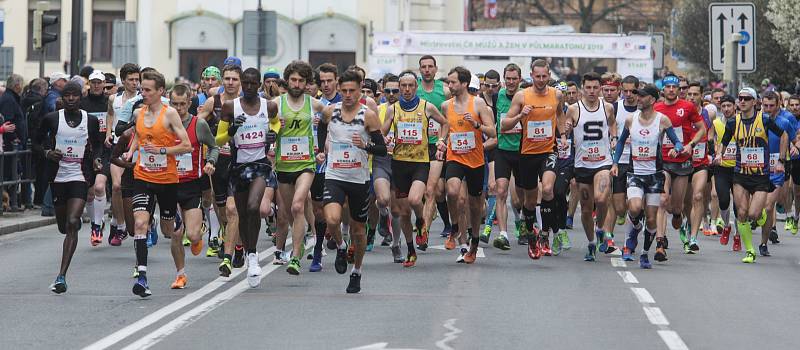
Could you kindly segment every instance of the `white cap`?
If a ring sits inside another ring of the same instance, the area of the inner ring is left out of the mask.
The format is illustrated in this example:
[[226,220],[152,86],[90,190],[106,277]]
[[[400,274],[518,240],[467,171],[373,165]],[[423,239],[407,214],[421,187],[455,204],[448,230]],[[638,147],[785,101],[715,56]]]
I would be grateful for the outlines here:
[[480,89],[480,82],[479,78],[475,75],[473,74],[471,77],[470,82],[468,86],[468,88],[472,88],[477,90]]
[[69,76],[66,74],[62,72],[54,72],[50,74],[50,83],[52,84],[61,79],[68,80],[69,80]]
[[758,98],[758,95],[754,89],[749,87],[745,87],[740,90],[738,94],[740,95],[743,94],[747,94],[754,98]]
[[98,70],[94,70],[89,76],[89,81],[97,79],[98,80],[105,81],[105,76],[102,71]]

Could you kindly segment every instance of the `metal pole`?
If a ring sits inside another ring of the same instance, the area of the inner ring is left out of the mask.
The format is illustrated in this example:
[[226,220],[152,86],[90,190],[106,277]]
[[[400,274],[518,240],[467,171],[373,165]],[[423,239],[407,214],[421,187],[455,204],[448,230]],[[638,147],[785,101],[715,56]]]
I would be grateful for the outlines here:
[[39,51],[40,52],[39,65],[39,77],[41,78],[45,78],[44,74],[45,56],[45,50],[44,46],[42,46]]
[[72,5],[71,41],[70,60],[70,75],[76,75],[79,73],[82,48],[82,10],[83,0],[73,0]]
[[737,56],[739,41],[743,38],[739,33],[734,33],[728,41],[724,43],[724,61],[723,80],[728,83],[728,93],[735,96],[738,92],[739,86],[739,80]]
[[259,0],[257,9],[258,17],[258,32],[257,55],[257,68],[261,73],[261,57],[263,54],[264,46],[263,48],[264,22],[263,13],[262,2],[263,1]]

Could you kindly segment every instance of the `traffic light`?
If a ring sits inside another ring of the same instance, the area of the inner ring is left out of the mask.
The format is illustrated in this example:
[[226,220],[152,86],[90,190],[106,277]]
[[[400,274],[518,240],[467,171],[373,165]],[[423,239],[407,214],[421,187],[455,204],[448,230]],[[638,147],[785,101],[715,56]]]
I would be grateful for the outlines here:
[[58,15],[45,15],[43,10],[34,10],[33,27],[33,49],[38,50],[42,49],[47,44],[58,40],[58,33],[46,32],[46,28],[58,24]]

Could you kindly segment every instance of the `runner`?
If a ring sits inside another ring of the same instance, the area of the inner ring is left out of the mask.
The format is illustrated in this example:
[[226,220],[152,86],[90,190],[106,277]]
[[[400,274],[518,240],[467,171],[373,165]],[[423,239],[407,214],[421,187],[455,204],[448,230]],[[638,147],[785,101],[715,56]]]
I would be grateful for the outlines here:
[[[662,165],[660,150],[664,132],[675,146],[670,152],[674,155],[682,151],[682,145],[676,134],[669,119],[662,114],[653,110],[653,104],[659,99],[659,90],[653,85],[648,84],[636,92],[638,109],[625,119],[623,131],[616,145],[611,175],[618,176],[620,171],[619,160],[625,156],[625,147],[632,146],[631,153],[627,155],[630,159],[627,180],[628,213],[625,224],[626,237],[622,257],[623,261],[632,261],[638,242],[638,236],[642,228],[642,218],[646,217],[644,236],[644,248],[640,257],[640,268],[650,270],[649,250],[657,233],[657,214],[660,201],[660,194],[664,192],[665,176],[661,169]],[[664,247],[656,247],[662,251]],[[630,137],[631,143],[626,142]]]
[[[519,167],[521,172],[532,171],[531,175],[518,177],[516,185],[524,190],[523,211],[527,232],[534,242],[529,242],[528,253],[530,258],[538,259],[543,255],[552,254],[549,244],[549,233],[556,228],[555,215],[557,202],[554,200],[553,191],[556,175],[555,170],[556,156],[556,133],[559,125],[565,125],[564,131],[568,133],[571,129],[567,127],[564,112],[564,98],[562,92],[547,85],[550,79],[550,68],[545,60],[538,59],[531,63],[533,85],[528,89],[518,91],[514,96],[506,118],[502,120],[501,132],[507,132],[519,127],[525,137],[521,138]],[[539,179],[542,184],[541,192],[542,224],[542,231],[540,236],[539,228],[535,226]]]
[[202,193],[210,188],[210,184],[208,176],[214,173],[216,160],[219,152],[213,135],[205,120],[189,114],[191,91],[186,85],[178,84],[172,90],[170,94],[170,105],[177,111],[192,147],[192,151],[176,156],[177,170],[180,183],[176,187],[176,200],[181,209],[181,214],[184,224],[184,233],[178,232],[175,239],[171,239],[171,251],[177,272],[176,281],[172,284],[171,289],[181,289],[185,288],[187,281],[185,270],[184,248],[181,241],[178,237],[186,236],[191,243],[191,251],[194,256],[199,255],[203,249],[202,232],[203,215],[201,201]]
[[48,159],[44,174],[50,183],[56,215],[56,220],[59,232],[65,235],[63,243],[61,263],[59,272],[51,288],[52,292],[59,294],[67,292],[66,274],[77,246],[78,239],[77,235],[81,225],[81,217],[86,201],[88,189],[94,177],[93,173],[102,169],[101,159],[103,136],[99,131],[99,123],[95,116],[87,114],[79,108],[82,93],[80,84],[69,82],[63,88],[61,94],[64,109],[46,114],[38,131],[38,139],[34,146]]
[[[568,133],[557,130],[559,137],[556,139],[557,143],[557,157],[555,170],[557,175],[554,185],[554,198],[557,202],[555,213],[555,221],[556,225],[553,229],[555,236],[553,237],[552,250],[553,255],[559,255],[564,250],[571,249],[571,242],[566,230],[568,207],[567,197],[571,184],[574,183],[574,136],[572,130]],[[556,84],[556,88],[563,93],[567,92],[567,87],[566,83],[560,82]]]
[[232,156],[229,177],[228,197],[233,196],[239,220],[239,234],[246,254],[248,283],[253,289],[259,285],[261,272],[257,249],[258,238],[261,224],[260,207],[272,166],[267,158],[269,147],[276,140],[278,107],[271,101],[259,97],[260,74],[256,68],[248,68],[241,73],[241,84],[243,96],[223,103],[222,116],[218,128],[217,143],[227,143],[226,135],[232,139]]
[[785,132],[770,118],[763,116],[761,112],[755,110],[757,94],[752,88],[744,88],[738,92],[738,107],[741,112],[737,114],[735,119],[727,121],[721,145],[717,145],[717,155],[714,162],[719,163],[722,152],[721,146],[733,140],[737,145],[737,160],[733,180],[734,201],[737,209],[737,228],[746,249],[746,256],[742,259],[742,263],[755,263],[756,255],[752,242],[752,224],[760,219],[767,198],[767,194],[773,185],[769,178],[769,167],[768,130],[773,131],[776,135],[780,135],[779,157],[775,167],[775,173],[782,173],[785,160],[788,138]]
[[[460,236],[462,247],[457,261],[471,264],[475,262],[479,243],[480,225],[484,207],[482,197],[485,161],[483,136],[490,138],[496,137],[493,114],[484,101],[466,92],[472,76],[466,68],[458,66],[452,69],[448,74],[448,87],[454,96],[442,104],[440,109],[445,111],[449,128],[449,137],[447,143],[446,181],[448,208],[453,219],[452,232],[447,240],[454,243],[456,235]],[[469,197],[466,202],[469,208],[461,208],[459,198],[463,182],[466,186]],[[468,222],[461,222],[461,214],[468,211]],[[470,237],[466,236],[467,226],[472,228]],[[469,237],[469,249],[463,244]]]
[[369,203],[370,172],[368,162],[368,153],[377,156],[386,156],[386,148],[383,136],[380,131],[380,123],[375,113],[359,102],[362,78],[356,71],[348,70],[339,79],[339,90],[342,96],[342,101],[334,105],[327,106],[323,111],[321,125],[326,125],[320,138],[325,139],[326,171],[324,199],[325,204],[324,209],[327,226],[338,246],[335,267],[338,274],[346,273],[347,266],[347,249],[342,247],[347,245],[342,236],[341,227],[343,206],[346,198],[350,211],[350,231],[351,243],[354,247],[354,263],[346,293],[360,293],[361,270],[366,244],[365,225]]
[[[600,86],[600,76],[592,71],[584,75],[582,81],[583,91],[581,100],[574,105],[568,107],[567,116],[574,126],[574,140],[576,149],[575,160],[575,176],[580,193],[581,219],[586,236],[589,242],[588,251],[584,258],[585,261],[595,261],[597,249],[595,234],[603,241],[603,231],[592,220],[592,208],[596,211],[596,223],[603,223],[607,210],[608,200],[611,190],[611,178],[609,173],[612,163],[610,148],[614,146],[617,140],[616,121],[612,105],[599,99]],[[605,240],[611,240],[606,235]]]
[[[392,218],[390,207],[396,205],[391,199],[392,168],[392,158],[395,135],[391,128],[385,136],[385,143],[387,147],[387,156],[372,156],[373,186],[379,213],[378,228],[378,233],[385,238],[380,245],[391,245],[391,249],[394,261],[402,263],[404,260],[400,248],[400,237],[402,234],[401,230],[391,230],[392,220],[398,218]],[[398,101],[400,93],[399,77],[390,73],[383,78],[383,95],[387,101],[379,106],[379,111],[378,116],[382,127],[385,122],[388,109]]]
[[[429,137],[430,128],[424,127],[430,124],[430,119],[436,121],[440,127],[437,131],[439,136],[446,137],[448,121],[441,115],[438,107],[421,98],[418,94],[417,75],[410,71],[403,71],[399,77],[399,85],[400,95],[398,101],[388,108],[382,130],[385,135],[391,131],[395,136],[395,146],[393,151],[392,168],[394,195],[392,216],[398,216],[409,252],[402,266],[407,267],[414,267],[417,259],[414,243],[414,231],[411,220],[411,210],[413,209],[418,227],[423,226],[423,197],[426,190],[426,180],[430,181],[430,157],[429,147],[425,142]],[[441,156],[438,148],[445,143],[437,141],[437,154]],[[399,240],[394,240],[394,246],[399,246]],[[435,153],[434,159],[438,158]]]
[[[146,71],[142,76],[142,88],[143,106],[134,110],[136,132],[128,152],[128,158],[132,155],[134,149],[138,149],[138,157],[134,171],[134,188],[133,207],[135,224],[134,239],[138,274],[138,279],[132,288],[133,293],[143,298],[151,295],[146,276],[148,248],[146,243],[148,227],[157,201],[161,213],[162,233],[169,237],[173,235],[171,228],[175,217],[176,203],[176,186],[178,179],[175,155],[191,152],[191,144],[177,112],[174,108],[164,105],[161,100],[165,87],[164,77],[156,71]],[[178,236],[172,239],[179,240]]]
[[[692,162],[691,191],[686,193],[684,197],[684,215],[689,214],[689,223],[680,229],[680,236],[685,254],[693,254],[700,250],[697,240],[698,231],[702,231],[702,223],[708,207],[706,202],[705,193],[710,184],[709,171],[710,160],[708,155],[707,137],[704,133],[693,147],[692,152]],[[703,94],[703,89],[701,84],[697,82],[691,82],[686,93],[687,101],[692,102],[697,113],[702,117],[703,125],[706,131],[711,128],[711,121],[716,115],[710,115],[707,109],[703,108],[702,102]],[[693,124],[688,138],[695,140],[700,130]]]
[[221,74],[219,68],[212,66],[207,66],[203,71],[201,75],[202,82],[203,86],[200,93],[197,94],[199,106],[204,106],[209,97],[213,95],[212,91],[216,92],[219,88],[222,80]]
[[[714,180],[720,210],[721,220],[716,223],[718,232],[720,233],[720,244],[727,245],[730,238],[731,228],[730,215],[731,193],[733,186],[734,168],[736,165],[738,151],[737,142],[722,144],[722,137],[725,132],[725,126],[728,121],[736,119],[736,103],[734,97],[729,95],[724,95],[720,100],[720,118],[713,120],[714,130],[715,149],[724,149],[717,162],[715,159]],[[733,251],[737,251],[741,250],[741,239],[739,233],[735,233],[733,245]]]
[[[497,224],[496,205],[496,191],[495,156],[497,152],[498,141],[496,137],[484,140],[484,156],[486,164],[484,169],[483,190],[483,196],[486,200],[484,228],[480,235],[480,240],[485,243],[489,243],[493,225]],[[478,95],[487,105],[490,109],[493,119],[493,124],[497,119],[497,102],[499,98],[498,94],[500,89],[500,74],[494,70],[487,71],[481,84],[482,90]]]
[[[791,175],[794,191],[787,196],[794,196],[794,212],[790,211],[791,206],[785,206],[787,213],[792,216],[787,218],[787,224],[791,219],[791,225],[787,230],[794,235],[796,235],[798,231],[798,219],[800,219],[800,149],[798,152],[799,156],[793,156],[791,163]],[[800,127],[800,96],[796,95],[791,95],[788,99],[787,109],[793,116],[795,120],[798,120],[797,127]]]
[[[579,200],[579,193],[577,183],[574,178],[570,182],[567,217],[565,226],[568,230],[573,228],[573,220],[575,211],[576,211]],[[565,94],[565,112],[568,107],[578,102],[581,97],[580,91],[576,83],[572,81],[567,81],[567,90]],[[561,238],[569,238],[566,235]]]

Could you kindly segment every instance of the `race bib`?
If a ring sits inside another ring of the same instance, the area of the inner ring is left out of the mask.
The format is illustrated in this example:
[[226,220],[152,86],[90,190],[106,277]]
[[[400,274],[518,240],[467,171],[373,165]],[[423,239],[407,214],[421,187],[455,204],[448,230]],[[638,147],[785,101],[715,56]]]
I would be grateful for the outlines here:
[[167,169],[167,155],[163,154],[159,154],[151,153],[147,152],[142,146],[139,150],[140,154],[139,160],[139,166],[144,170],[150,172],[154,172],[163,171]]
[[56,138],[56,148],[62,152],[63,156],[61,161],[71,163],[73,162],[78,163],[82,162],[84,156],[86,143],[73,138],[69,138],[61,137],[57,135]]
[[778,153],[770,153],[769,165],[770,167],[770,172],[774,172],[774,170],[779,160],[780,156],[780,154]]
[[[662,147],[667,148],[674,148],[674,145],[665,132],[663,139],[662,146]],[[679,127],[674,127],[672,128],[676,135],[678,140],[682,143],[683,143],[683,134],[682,127],[678,126]]]
[[553,128],[551,119],[544,121],[527,121],[527,133],[526,138],[534,142],[541,141],[547,141],[552,139],[553,135]]
[[568,138],[565,142],[560,138],[557,139],[558,155],[558,159],[569,159],[571,155],[571,148],[572,140]]
[[179,174],[185,174],[193,171],[192,152],[188,153],[185,153],[175,156],[176,161],[177,165],[177,170]]
[[302,161],[310,159],[310,154],[309,141],[308,137],[281,137],[280,158],[281,161]]
[[242,149],[260,148],[266,146],[267,119],[260,117],[248,117],[246,122],[236,131],[236,138],[237,146]]
[[96,112],[94,113],[88,113],[92,115],[93,115],[98,119],[99,127],[99,131],[102,133],[106,133],[108,128],[106,120],[106,113],[104,112]]
[[392,154],[395,144],[395,136],[394,131],[390,129],[386,136],[387,140],[388,141],[386,145],[387,147],[387,153]]
[[329,162],[330,160],[332,168],[337,169],[349,169],[358,168],[363,165],[357,156],[356,157],[358,149],[350,143],[331,143],[331,148]]
[[583,155],[581,160],[585,162],[601,162],[606,160],[608,156],[608,144],[604,142],[600,141],[583,141],[581,145]]
[[706,144],[705,142],[701,142],[701,143],[694,145],[692,152],[692,159],[695,161],[702,161],[706,156]]
[[721,159],[725,161],[734,161],[736,160],[737,148],[737,144],[734,142],[730,142],[725,148]]
[[225,144],[219,147],[219,153],[223,155],[230,156],[231,156],[231,149],[229,143],[225,143]]
[[651,161],[656,160],[657,154],[657,143],[652,140],[637,140],[632,143],[631,156],[633,160],[638,161]]
[[740,162],[743,167],[756,168],[762,168],[765,163],[764,155],[764,151],[763,147],[741,147],[741,153]]
[[472,132],[460,132],[458,133],[450,133],[450,146],[453,152],[457,154],[461,154],[468,153],[473,150],[476,146],[475,134]]
[[437,137],[439,136],[441,127],[439,123],[432,119],[429,119],[428,124],[428,136],[431,137]]
[[[397,122],[397,143],[402,144],[420,145],[423,141],[422,124],[421,122]],[[433,136],[430,132],[431,128],[429,122],[429,135]],[[436,123],[432,119],[431,122]],[[436,135],[438,137],[438,130]]]

